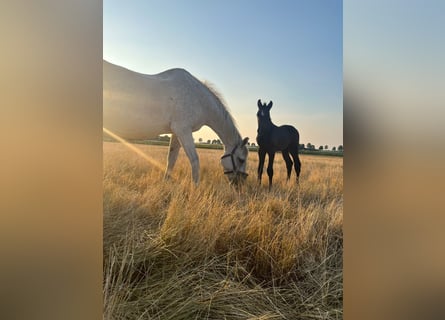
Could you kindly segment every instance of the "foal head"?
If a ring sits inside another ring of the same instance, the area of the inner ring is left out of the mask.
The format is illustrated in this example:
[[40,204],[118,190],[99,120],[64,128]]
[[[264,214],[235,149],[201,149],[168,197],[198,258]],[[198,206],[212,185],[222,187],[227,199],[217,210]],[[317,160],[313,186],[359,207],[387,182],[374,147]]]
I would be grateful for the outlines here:
[[257,104],[258,106],[258,110],[257,114],[258,124],[263,123],[266,121],[271,121],[270,114],[270,110],[273,104],[273,103],[271,100],[266,106],[266,103],[262,104],[260,99],[259,99]]

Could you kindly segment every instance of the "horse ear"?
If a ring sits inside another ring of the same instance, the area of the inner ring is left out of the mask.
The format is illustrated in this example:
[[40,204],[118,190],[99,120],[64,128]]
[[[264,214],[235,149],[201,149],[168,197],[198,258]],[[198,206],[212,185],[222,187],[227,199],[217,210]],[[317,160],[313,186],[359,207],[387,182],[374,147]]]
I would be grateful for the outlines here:
[[269,110],[270,110],[273,104],[273,103],[271,100],[267,106]]
[[249,138],[247,137],[245,138],[244,138],[241,144],[241,147],[244,147],[248,142]]
[[262,107],[261,99],[259,99],[257,103],[259,109],[260,108]]

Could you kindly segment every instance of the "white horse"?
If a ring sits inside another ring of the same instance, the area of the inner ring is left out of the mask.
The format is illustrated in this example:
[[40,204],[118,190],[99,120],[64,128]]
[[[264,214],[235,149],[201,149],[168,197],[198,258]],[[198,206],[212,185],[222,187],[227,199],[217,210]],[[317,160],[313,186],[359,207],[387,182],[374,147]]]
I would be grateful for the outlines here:
[[232,117],[216,92],[197,79],[184,69],[173,69],[154,75],[141,74],[107,62],[103,60],[103,127],[124,139],[145,139],[166,133],[172,133],[170,143],[165,178],[169,177],[176,161],[180,147],[183,147],[191,165],[193,182],[199,184],[199,159],[195,147],[192,132],[199,130],[203,125],[207,125],[217,134],[224,144],[224,154],[221,158],[221,164],[230,182],[236,183],[246,178],[246,162],[248,153],[247,144],[248,138],[242,139]]

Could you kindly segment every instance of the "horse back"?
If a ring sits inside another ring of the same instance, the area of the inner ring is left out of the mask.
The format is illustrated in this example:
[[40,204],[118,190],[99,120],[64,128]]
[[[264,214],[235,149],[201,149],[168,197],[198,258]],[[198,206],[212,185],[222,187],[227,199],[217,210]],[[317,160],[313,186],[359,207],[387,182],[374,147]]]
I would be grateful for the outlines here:
[[299,134],[298,130],[294,127],[289,125],[284,125],[276,128],[276,126],[266,132],[259,129],[257,137],[257,142],[259,146],[267,150],[274,151],[281,151],[285,149],[290,148],[298,147],[299,143]]
[[272,136],[272,140],[274,141],[274,144],[278,146],[279,150],[283,150],[288,148],[291,147],[291,148],[299,145],[299,134],[298,130],[294,127],[290,125],[282,125],[284,126],[277,127]]
[[203,112],[202,104],[203,85],[186,70],[177,68],[168,70],[155,75],[141,74],[104,61],[103,66],[103,123],[105,127],[125,138],[142,139],[164,133],[172,133],[172,124],[176,123],[193,129],[200,128],[203,124],[202,116]]
[[289,136],[289,137],[293,137],[291,138],[293,139],[297,138],[295,139],[299,140],[299,134],[298,130],[294,127],[290,125],[282,125],[284,126],[280,126],[281,130],[285,131]]

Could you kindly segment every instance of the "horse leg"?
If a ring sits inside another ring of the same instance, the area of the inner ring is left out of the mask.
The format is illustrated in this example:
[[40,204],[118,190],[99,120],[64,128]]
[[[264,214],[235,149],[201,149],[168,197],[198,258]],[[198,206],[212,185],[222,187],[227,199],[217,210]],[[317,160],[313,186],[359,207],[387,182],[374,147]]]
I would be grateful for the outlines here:
[[301,164],[298,153],[298,145],[295,149],[291,150],[291,154],[294,160],[294,167],[296,172],[297,178],[296,176],[297,182],[297,183],[299,182],[299,178],[301,170]]
[[199,164],[199,159],[194,143],[194,142],[191,130],[190,132],[186,132],[182,134],[178,134],[177,136],[190,162],[192,171],[192,177],[193,181],[197,186],[199,183],[199,174],[200,176],[199,169],[200,169]]
[[273,170],[273,164],[274,160],[275,152],[268,152],[269,157],[267,158],[269,159],[268,162],[267,172],[269,179],[269,191],[270,191],[272,186]]
[[258,184],[261,184],[261,180],[263,171],[264,164],[266,152],[260,147],[258,151],[259,158],[258,175]]
[[282,155],[284,160],[285,160],[287,171],[287,182],[290,179],[292,168],[293,163],[289,155],[289,151],[290,150],[286,149],[282,151]]
[[167,168],[164,177],[165,180],[169,178],[178,156],[179,152],[181,146],[177,137],[174,133],[172,136],[170,142],[168,157],[167,164]]

